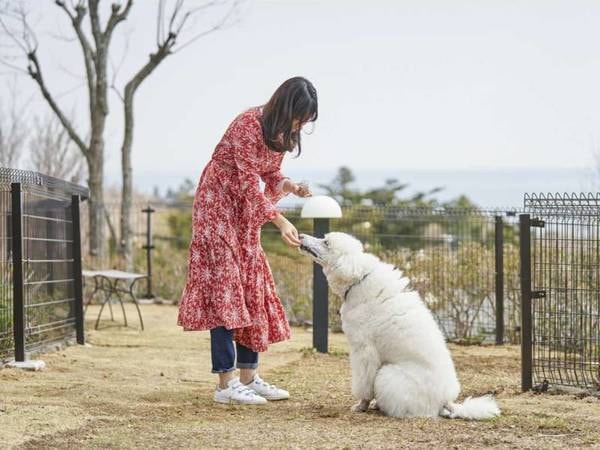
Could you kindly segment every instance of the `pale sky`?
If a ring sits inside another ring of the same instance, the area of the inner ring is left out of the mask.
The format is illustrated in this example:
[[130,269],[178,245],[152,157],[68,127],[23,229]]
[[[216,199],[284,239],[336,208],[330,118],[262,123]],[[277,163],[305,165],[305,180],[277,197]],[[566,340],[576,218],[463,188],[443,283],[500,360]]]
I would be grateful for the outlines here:
[[[136,128],[134,144],[134,176],[186,175],[196,180],[229,122],[246,107],[265,102],[280,83],[291,76],[302,75],[310,79],[318,89],[320,114],[314,134],[304,138],[304,152],[298,160],[285,156],[284,169],[308,171],[338,168],[342,164],[362,169],[572,168],[590,165],[592,149],[600,140],[600,1],[508,1],[504,0],[462,1],[247,0],[236,25],[204,38],[164,62],[139,90],[136,105]],[[42,32],[40,53],[50,88],[55,94],[75,88],[81,81],[62,70],[61,66],[82,74],[80,51],[76,43],[57,41],[48,35],[49,30],[71,32],[63,13],[49,0],[30,1],[40,18],[37,26]],[[122,83],[145,60],[154,43],[156,0],[138,0],[114,47],[117,62],[122,54],[125,30],[131,37],[128,55],[119,77]],[[118,179],[121,130],[119,101],[113,94],[111,106],[114,113],[107,130],[107,175]],[[60,98],[63,108],[85,115],[84,86]],[[24,77],[18,82],[23,100],[33,96],[30,113],[45,110],[32,81]]]

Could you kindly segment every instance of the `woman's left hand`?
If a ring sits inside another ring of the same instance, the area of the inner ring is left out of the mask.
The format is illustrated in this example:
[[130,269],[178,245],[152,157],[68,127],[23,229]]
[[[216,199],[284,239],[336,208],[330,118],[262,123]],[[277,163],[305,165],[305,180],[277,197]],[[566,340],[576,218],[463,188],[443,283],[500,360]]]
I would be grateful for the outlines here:
[[312,193],[308,185],[304,183],[296,183],[291,180],[289,180],[288,188],[288,192],[290,192],[294,194],[299,197],[308,197],[312,196]]

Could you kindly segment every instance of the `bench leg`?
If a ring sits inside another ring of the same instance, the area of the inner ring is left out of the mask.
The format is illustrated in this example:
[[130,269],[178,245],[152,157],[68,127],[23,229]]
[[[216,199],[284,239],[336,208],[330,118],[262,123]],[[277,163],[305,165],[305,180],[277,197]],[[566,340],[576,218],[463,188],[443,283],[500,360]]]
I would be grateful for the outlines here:
[[111,295],[110,291],[106,291],[105,294],[105,299],[101,306],[96,322],[95,327],[96,331],[98,328],[99,322],[105,305],[107,304],[105,303],[109,303],[109,307],[111,310],[111,316],[112,314],[112,308],[110,308],[110,301]]
[[129,285],[129,295],[131,296],[132,300],[136,307],[138,314],[142,331],[144,330],[144,326],[140,308],[138,302],[134,293],[134,287],[136,279]]
[[117,290],[115,290],[115,292],[117,296],[120,303],[123,315],[124,321],[124,326],[126,327],[128,326],[127,321],[126,314],[124,306],[122,297],[119,291]]
[[[112,294],[114,290],[112,285],[111,280],[106,277],[102,276],[100,276],[100,284],[99,289],[103,291],[109,298],[112,297]],[[108,305],[108,306],[110,313],[110,317],[111,321],[114,321],[114,316],[112,306],[112,304],[109,300]]]
[[132,293],[132,298],[137,310],[140,322],[142,332],[144,329],[144,327],[141,313],[138,302],[137,301],[134,295]]
[[[90,295],[85,303],[84,308],[84,316],[87,312],[87,308],[88,308],[97,292],[101,291],[100,284],[96,278],[96,277],[93,278],[94,282],[94,289]],[[85,277],[83,281],[84,286],[84,288],[86,283],[85,281]]]
[[[111,321],[115,322],[114,321],[114,318],[112,306],[112,303],[109,301],[108,304],[109,309],[110,313]],[[112,297],[112,293],[113,292],[109,291],[109,299]]]

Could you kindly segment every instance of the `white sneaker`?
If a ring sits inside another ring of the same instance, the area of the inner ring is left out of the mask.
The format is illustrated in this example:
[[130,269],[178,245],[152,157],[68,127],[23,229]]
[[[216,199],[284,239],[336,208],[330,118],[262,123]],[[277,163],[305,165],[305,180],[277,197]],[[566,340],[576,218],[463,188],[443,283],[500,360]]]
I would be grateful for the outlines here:
[[259,395],[252,389],[241,383],[237,377],[228,382],[228,387],[224,389],[220,388],[217,384],[214,395],[214,401],[220,403],[234,403],[258,405],[266,404],[267,400],[263,397]]
[[256,373],[253,380],[250,384],[243,385],[250,388],[258,394],[268,400],[283,400],[289,398],[289,392],[285,390],[279,388],[266,382],[259,377]]

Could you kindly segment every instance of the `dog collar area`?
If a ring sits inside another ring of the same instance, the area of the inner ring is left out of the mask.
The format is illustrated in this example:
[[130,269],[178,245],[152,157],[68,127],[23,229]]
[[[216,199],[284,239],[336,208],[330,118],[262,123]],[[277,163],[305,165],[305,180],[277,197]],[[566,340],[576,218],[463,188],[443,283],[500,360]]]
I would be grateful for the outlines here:
[[355,282],[350,286],[347,289],[344,294],[344,300],[346,300],[348,294],[351,289],[355,286],[361,283],[366,277],[372,273],[373,272],[368,272],[370,273],[365,274],[361,279]]

